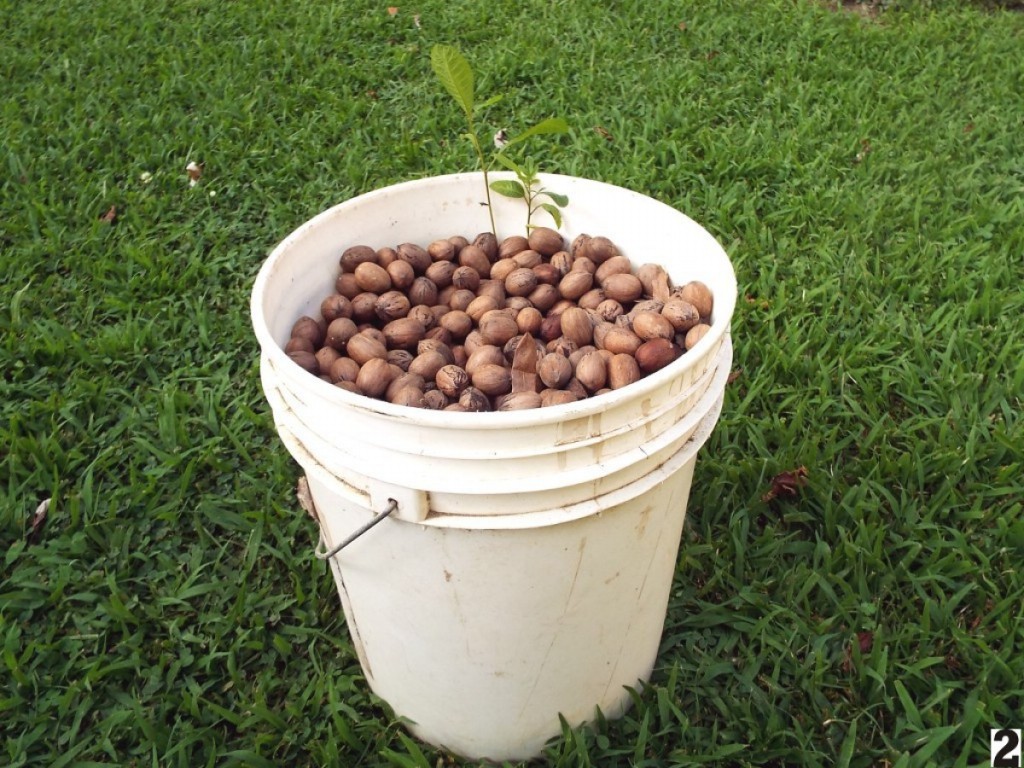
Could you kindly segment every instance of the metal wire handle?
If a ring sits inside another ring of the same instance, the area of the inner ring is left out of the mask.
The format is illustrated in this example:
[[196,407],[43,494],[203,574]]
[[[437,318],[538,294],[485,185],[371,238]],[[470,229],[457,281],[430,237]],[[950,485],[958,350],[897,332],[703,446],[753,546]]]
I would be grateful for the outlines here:
[[326,551],[323,549],[326,544],[324,536],[322,522],[320,526],[320,538],[314,553],[317,558],[323,560],[329,559],[346,547],[394,512],[398,507],[398,501],[389,498],[389,503],[386,509],[375,516],[331,549]]

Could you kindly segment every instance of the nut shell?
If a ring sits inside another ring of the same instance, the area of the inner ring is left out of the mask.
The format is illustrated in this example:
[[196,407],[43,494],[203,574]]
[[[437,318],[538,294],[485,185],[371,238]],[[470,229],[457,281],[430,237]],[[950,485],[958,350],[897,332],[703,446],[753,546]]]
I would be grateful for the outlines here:
[[678,293],[678,297],[692,304],[697,310],[702,318],[710,318],[713,310],[713,294],[709,287],[704,283],[700,281],[692,281],[682,286]]
[[635,354],[636,361],[641,371],[645,374],[649,374],[659,370],[675,360],[683,351],[668,339],[656,338],[645,342],[638,348]]
[[529,233],[528,242],[530,248],[538,252],[544,256],[549,257],[560,251],[564,248],[564,240],[561,234],[555,230],[547,227],[536,227]]

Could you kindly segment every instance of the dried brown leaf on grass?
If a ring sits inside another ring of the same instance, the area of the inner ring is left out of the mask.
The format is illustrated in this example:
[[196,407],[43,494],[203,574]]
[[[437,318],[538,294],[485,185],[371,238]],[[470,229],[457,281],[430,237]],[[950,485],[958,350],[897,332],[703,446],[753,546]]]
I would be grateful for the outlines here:
[[853,650],[855,642],[859,651],[862,656],[868,654],[873,647],[874,633],[870,631],[861,631],[857,633],[855,640],[848,645],[846,649],[842,666],[844,671],[848,672],[852,671],[853,665]]
[[762,501],[767,502],[780,498],[789,498],[797,496],[800,489],[807,485],[808,470],[803,465],[795,469],[781,473],[772,478],[770,488],[762,497]]

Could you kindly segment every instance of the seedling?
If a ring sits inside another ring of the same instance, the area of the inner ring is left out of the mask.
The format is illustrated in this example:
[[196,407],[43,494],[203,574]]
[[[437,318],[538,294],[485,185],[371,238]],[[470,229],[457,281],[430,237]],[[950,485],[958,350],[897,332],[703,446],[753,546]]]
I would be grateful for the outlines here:
[[[465,115],[467,126],[465,136],[473,147],[483,172],[487,205],[493,234],[497,235],[490,195],[492,190],[506,197],[522,199],[527,203],[527,230],[529,231],[533,214],[542,209],[548,212],[559,227],[561,223],[560,207],[568,205],[568,197],[536,186],[539,182],[535,163],[528,160],[518,165],[503,154],[505,150],[537,135],[564,133],[568,131],[568,124],[563,118],[547,118],[511,138],[501,131],[494,135],[497,152],[490,161],[486,155],[477,132],[476,114],[501,100],[501,94],[495,95],[479,103],[475,101],[474,74],[468,62],[456,47],[436,44],[431,51],[431,63],[433,71]],[[495,161],[516,173],[517,180],[490,181],[489,173]],[[542,196],[548,199],[544,202],[538,200]]]

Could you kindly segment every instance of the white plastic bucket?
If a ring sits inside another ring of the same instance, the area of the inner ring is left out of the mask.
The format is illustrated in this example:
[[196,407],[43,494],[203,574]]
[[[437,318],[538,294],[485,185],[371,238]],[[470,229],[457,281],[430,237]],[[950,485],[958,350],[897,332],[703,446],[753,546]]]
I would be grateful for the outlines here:
[[[631,702],[627,690],[650,678],[661,638],[697,453],[717,423],[722,403],[722,381],[718,380],[686,418],[696,423],[690,437],[671,456],[645,460],[639,478],[582,503],[519,515],[436,515],[418,524],[389,518],[330,559],[348,627],[368,683],[420,739],[471,759],[524,760],[540,754],[546,742],[560,733],[560,714],[572,727],[594,719],[598,708],[608,718],[618,717]],[[369,518],[365,497],[324,467],[290,430],[288,418],[277,425],[283,441],[304,469],[328,547],[344,538]],[[473,499],[486,507],[486,496]]]
[[[301,371],[282,351],[293,322],[303,314],[316,316],[320,301],[333,290],[339,254],[350,245],[392,246],[461,234],[470,237],[489,228],[481,174],[460,174],[400,184],[352,199],[310,220],[282,242],[263,265],[252,292],[252,319],[261,347],[261,378],[281,439],[305,471],[328,547],[343,540],[395,500],[398,510],[331,560],[348,624],[369,684],[425,740],[472,758],[523,759],[536,755],[559,730],[559,713],[574,725],[593,717],[596,706],[612,718],[630,701],[624,689],[649,676],[661,635],[696,455],[717,421],[732,355],[729,327],[738,292],[732,266],[718,243],[699,225],[669,206],[625,189],[578,178],[544,175],[541,184],[570,198],[562,231],[568,241],[582,233],[608,236],[638,265],[651,261],[663,265],[677,284],[696,279],[710,285],[716,300],[710,331],[695,348],[667,367],[626,388],[577,403],[508,413],[452,413],[403,407],[354,395]],[[521,201],[493,198],[499,237],[522,232],[525,216]]]
[[[638,265],[650,261],[662,265],[677,283],[700,279],[711,288],[716,301],[710,331],[697,346],[663,369],[622,390],[570,404],[520,412],[458,414],[412,409],[358,396],[310,376],[282,352],[293,322],[302,315],[317,315],[321,300],[334,290],[339,252],[351,244],[396,245],[402,242],[426,243],[458,233],[470,237],[489,228],[489,218],[481,203],[484,188],[481,173],[434,177],[384,188],[342,203],[303,224],[276,247],[261,269],[254,286],[251,306],[254,328],[261,347],[264,388],[275,387],[295,418],[323,437],[344,460],[346,469],[361,478],[377,508],[392,498],[399,500],[399,517],[420,521],[432,512],[466,513],[446,505],[445,494],[460,493],[464,476],[486,480],[492,496],[502,494],[506,503],[493,505],[488,514],[534,512],[523,505],[531,499],[543,504],[543,497],[521,496],[520,491],[564,488],[569,473],[599,464],[628,463],[639,447],[675,425],[703,395],[712,377],[718,353],[727,337],[737,294],[735,274],[725,252],[709,233],[684,214],[656,200],[625,189],[590,180],[552,175],[542,176],[541,185],[570,197],[561,230],[569,242],[580,233],[609,236]],[[492,196],[499,237],[524,231],[525,215],[522,201]],[[527,478],[508,475],[506,459],[531,460]]]

